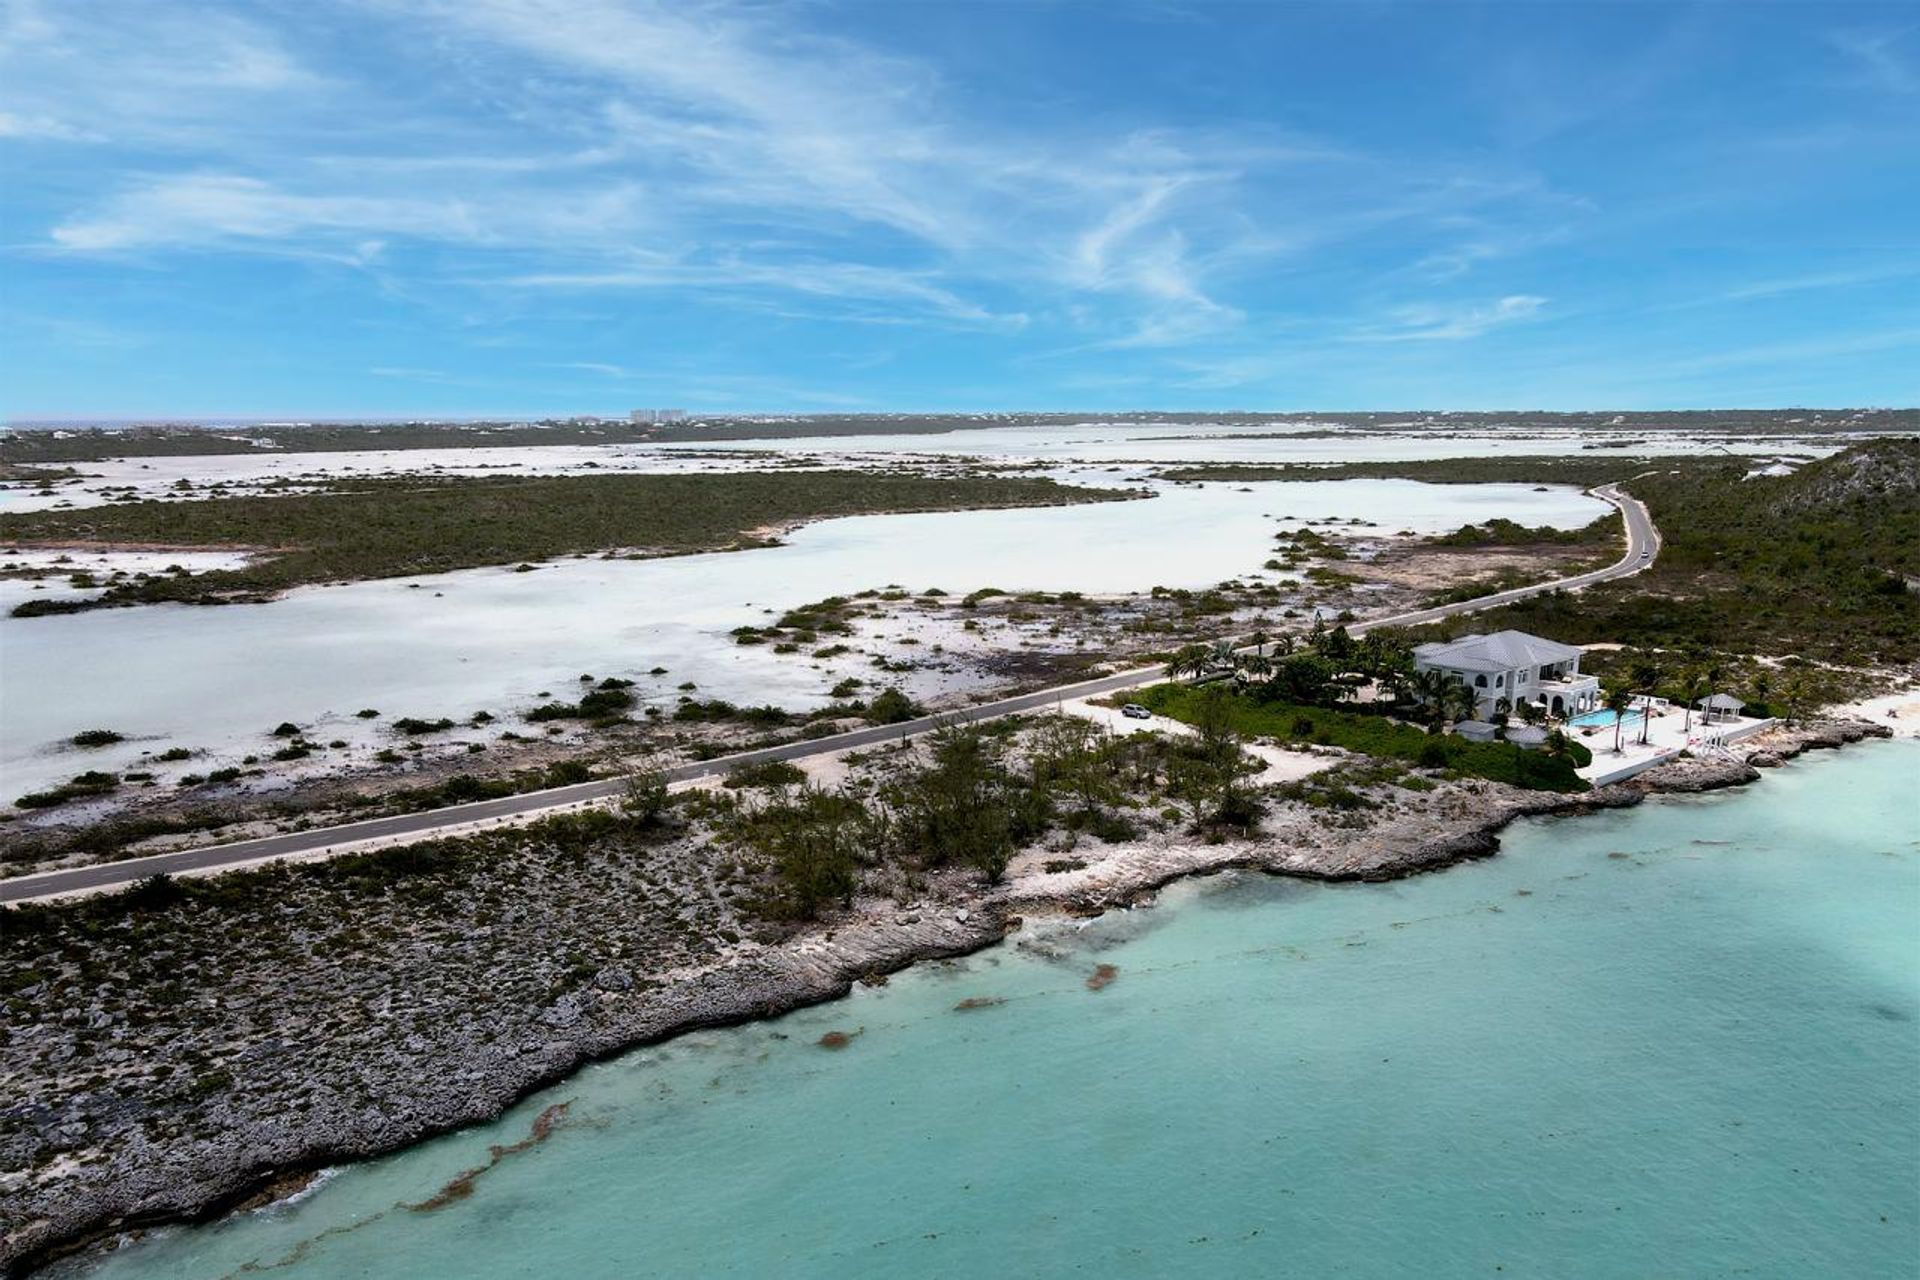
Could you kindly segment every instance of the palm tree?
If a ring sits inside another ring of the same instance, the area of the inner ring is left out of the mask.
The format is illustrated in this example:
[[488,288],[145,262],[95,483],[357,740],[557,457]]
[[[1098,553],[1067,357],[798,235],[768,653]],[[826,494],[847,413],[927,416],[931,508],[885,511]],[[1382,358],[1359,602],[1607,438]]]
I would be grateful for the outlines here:
[[[1663,673],[1659,664],[1650,658],[1642,657],[1630,666],[1630,677],[1633,686],[1651,699]],[[1651,714],[1642,714],[1639,741],[1643,744],[1647,742],[1650,728]],[[1648,711],[1652,707],[1649,700]]]
[[1410,692],[1426,707],[1431,718],[1429,731],[1438,733],[1445,713],[1445,703],[1449,696],[1448,690],[1456,683],[1439,670],[1429,668],[1415,672],[1409,682]]
[[1256,679],[1264,680],[1272,675],[1273,665],[1271,660],[1259,654],[1236,654],[1234,660],[1235,669],[1233,679],[1237,690],[1242,691]]
[[1785,720],[1790,724],[1797,723],[1804,709],[1809,693],[1809,683],[1805,674],[1798,670],[1787,673],[1781,695]]
[[1379,671],[1376,678],[1379,687],[1390,702],[1398,702],[1407,693],[1411,683],[1412,673],[1408,670],[1395,666],[1388,666]]
[[1688,674],[1683,686],[1687,705],[1683,725],[1683,733],[1690,731],[1692,712],[1697,702],[1712,692],[1712,677],[1708,672],[1697,669]]
[[1631,689],[1623,685],[1617,685],[1605,692],[1604,707],[1615,715],[1616,734],[1614,752],[1619,755],[1622,751],[1621,735],[1625,713],[1632,707],[1635,697]]
[[1274,650],[1274,656],[1279,657],[1290,656],[1296,649],[1296,638],[1290,634],[1283,634],[1272,639]]
[[1168,678],[1177,679],[1184,675],[1201,676],[1206,670],[1210,660],[1210,652],[1205,645],[1195,643],[1183,646],[1171,655],[1166,665]]
[[1264,647],[1273,638],[1263,629],[1256,629],[1248,636],[1248,640],[1254,647],[1256,657],[1264,657]]
[[1446,694],[1443,699],[1456,721],[1473,719],[1477,712],[1479,697],[1475,690],[1463,682],[1448,681]]

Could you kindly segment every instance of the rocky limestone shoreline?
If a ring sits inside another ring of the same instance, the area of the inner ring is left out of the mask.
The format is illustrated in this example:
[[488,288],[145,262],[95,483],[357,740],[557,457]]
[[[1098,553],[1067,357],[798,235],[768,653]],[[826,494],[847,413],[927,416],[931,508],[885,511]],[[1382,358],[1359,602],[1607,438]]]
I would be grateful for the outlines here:
[[[33,1095],[49,1085],[13,1074],[5,1092],[43,1109],[45,1126],[70,1154],[34,1169],[0,1172],[0,1274],[19,1275],[72,1251],[143,1227],[202,1220],[261,1201],[263,1190],[301,1187],[317,1169],[386,1154],[453,1129],[492,1120],[518,1101],[593,1061],[690,1031],[765,1018],[844,995],[853,986],[920,961],[964,954],[992,944],[1018,925],[1022,912],[1094,912],[1131,905],[1173,879],[1238,867],[1324,880],[1392,880],[1491,855],[1505,826],[1521,817],[1575,814],[1634,805],[1654,794],[1704,792],[1754,781],[1760,767],[1809,751],[1889,735],[1885,726],[1863,721],[1828,721],[1772,731],[1728,755],[1677,760],[1619,785],[1577,795],[1531,792],[1486,782],[1449,782],[1370,821],[1343,824],[1288,808],[1254,839],[1214,844],[1168,836],[1102,847],[1097,858],[1069,869],[1049,870],[1042,850],[1020,855],[1003,884],[988,890],[959,876],[935,878],[917,903],[874,900],[783,941],[730,945],[651,973],[606,967],[586,986],[544,1002],[484,983],[450,992],[461,1014],[433,1033],[399,1036],[386,1027],[374,1041],[280,1043],[249,1049],[233,1067],[260,1074],[259,1088],[230,1104],[217,1105],[191,1133],[154,1132],[106,1113],[79,1119]],[[346,1074],[355,1087],[315,1092],[300,1086],[359,1053],[373,1064]],[[298,1093],[302,1106],[275,1105]]]

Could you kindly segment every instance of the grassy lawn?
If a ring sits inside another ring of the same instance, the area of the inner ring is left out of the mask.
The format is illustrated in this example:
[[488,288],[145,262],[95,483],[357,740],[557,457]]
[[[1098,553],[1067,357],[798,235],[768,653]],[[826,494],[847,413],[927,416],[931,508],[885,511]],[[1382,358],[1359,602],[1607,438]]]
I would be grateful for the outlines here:
[[[250,567],[187,577],[162,575],[111,588],[102,604],[261,599],[295,585],[413,575],[609,551],[661,556],[767,544],[766,529],[835,516],[1066,504],[1127,499],[1129,492],[1065,486],[1043,478],[993,476],[931,477],[906,474],[824,471],[804,472],[470,479],[405,478],[360,482],[320,495],[142,503],[0,517],[0,540],[27,543],[261,548],[267,553]],[[31,603],[21,611],[46,612],[47,606]]]
[[[1227,694],[1234,728],[1247,737],[1268,737],[1284,743],[1338,747],[1360,753],[1536,789],[1572,792],[1590,788],[1573,770],[1592,759],[1584,747],[1570,742],[1570,757],[1556,758],[1503,743],[1475,743],[1450,735],[1439,736],[1378,716],[1322,707],[1263,701]],[[1197,718],[1199,700],[1209,692],[1203,687],[1169,683],[1150,687],[1135,695],[1134,700],[1158,713],[1189,724]]]

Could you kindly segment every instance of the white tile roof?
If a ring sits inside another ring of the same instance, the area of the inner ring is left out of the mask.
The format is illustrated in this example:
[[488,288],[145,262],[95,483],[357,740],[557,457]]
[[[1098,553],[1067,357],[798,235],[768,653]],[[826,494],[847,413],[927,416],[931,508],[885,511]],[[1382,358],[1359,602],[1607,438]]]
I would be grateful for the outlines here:
[[1424,665],[1471,671],[1501,671],[1554,664],[1578,658],[1583,650],[1515,630],[1507,630],[1486,635],[1473,634],[1448,642],[1424,644],[1414,648],[1415,657]]

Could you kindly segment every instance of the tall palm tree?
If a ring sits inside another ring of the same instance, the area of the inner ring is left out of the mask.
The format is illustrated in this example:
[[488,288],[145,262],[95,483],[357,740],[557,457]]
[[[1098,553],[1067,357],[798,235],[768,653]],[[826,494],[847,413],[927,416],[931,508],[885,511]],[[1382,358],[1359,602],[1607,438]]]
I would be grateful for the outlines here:
[[1430,718],[1429,731],[1438,733],[1445,715],[1445,705],[1449,689],[1455,683],[1442,672],[1432,669],[1415,671],[1409,682],[1409,690],[1425,707]]
[[1791,671],[1786,676],[1781,695],[1785,720],[1790,724],[1797,723],[1804,709],[1809,693],[1809,683],[1806,676],[1801,671]]
[[1254,647],[1256,657],[1264,657],[1264,647],[1272,638],[1268,632],[1263,629],[1256,629],[1248,636],[1248,640]]
[[1449,680],[1443,700],[1456,721],[1473,719],[1477,713],[1479,698],[1477,692],[1470,686],[1462,682]]
[[[1662,677],[1663,672],[1659,664],[1649,657],[1642,657],[1630,666],[1630,678],[1634,687],[1651,699]],[[1638,740],[1643,744],[1647,742],[1650,729],[1651,714],[1642,714]]]
[[1631,689],[1624,685],[1617,685],[1605,692],[1604,707],[1615,715],[1616,734],[1614,751],[1618,755],[1622,750],[1621,736],[1625,713],[1632,707],[1635,696]]
[[1713,684],[1709,670],[1696,669],[1689,673],[1683,686],[1687,705],[1683,725],[1683,732],[1690,732],[1691,716],[1697,702],[1712,692]]

